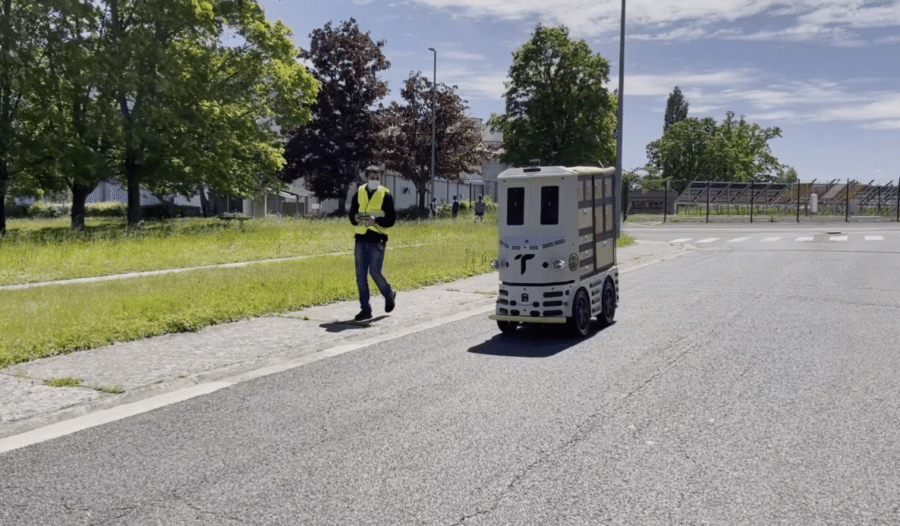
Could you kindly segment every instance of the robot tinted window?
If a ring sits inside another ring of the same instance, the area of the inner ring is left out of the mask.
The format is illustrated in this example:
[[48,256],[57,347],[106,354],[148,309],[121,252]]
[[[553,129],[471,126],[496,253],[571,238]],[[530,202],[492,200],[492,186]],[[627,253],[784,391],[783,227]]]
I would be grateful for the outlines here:
[[541,225],[557,225],[559,213],[559,186],[543,186],[541,189],[541,208],[540,221]]
[[507,189],[507,200],[506,204],[507,210],[507,225],[524,225],[525,191],[524,187],[511,187]]

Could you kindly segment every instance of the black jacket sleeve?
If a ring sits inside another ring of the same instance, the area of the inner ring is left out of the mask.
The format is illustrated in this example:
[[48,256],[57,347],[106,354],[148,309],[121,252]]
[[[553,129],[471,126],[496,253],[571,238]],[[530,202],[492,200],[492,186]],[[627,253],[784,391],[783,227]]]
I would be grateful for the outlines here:
[[380,217],[375,220],[376,224],[381,227],[386,228],[392,227],[395,223],[396,219],[396,213],[392,194],[386,192],[382,204],[382,210],[384,213],[384,217]]
[[358,223],[355,218],[359,211],[359,200],[356,193],[354,193],[351,202],[349,214],[349,220],[354,226],[358,226]]

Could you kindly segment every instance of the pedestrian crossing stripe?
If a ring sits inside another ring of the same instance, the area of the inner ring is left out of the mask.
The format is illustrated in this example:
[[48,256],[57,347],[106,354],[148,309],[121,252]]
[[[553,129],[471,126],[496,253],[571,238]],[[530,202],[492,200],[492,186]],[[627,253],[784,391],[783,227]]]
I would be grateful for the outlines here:
[[[833,235],[829,237],[829,241],[834,242],[847,242],[850,236],[844,235]],[[710,244],[723,238],[712,237],[696,240],[695,243],[700,244]],[[815,236],[799,236],[793,239],[794,242],[810,242],[815,240]],[[742,243],[751,240],[751,237],[739,237],[724,241],[727,243]],[[776,242],[782,240],[784,236],[773,236],[756,240],[763,242]],[[865,235],[864,238],[867,241],[884,241],[884,236],[880,235]],[[679,238],[669,241],[671,243],[686,243],[691,241],[695,238]]]

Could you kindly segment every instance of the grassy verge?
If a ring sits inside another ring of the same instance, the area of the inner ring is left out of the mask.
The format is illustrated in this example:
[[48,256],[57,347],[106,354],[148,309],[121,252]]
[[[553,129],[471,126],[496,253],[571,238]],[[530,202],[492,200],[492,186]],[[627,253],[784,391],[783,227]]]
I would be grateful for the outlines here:
[[[227,230],[241,227],[211,226],[207,220],[195,220],[171,227],[174,239],[168,244],[159,232],[73,237],[61,234],[58,243],[46,238],[48,233],[39,229],[29,245],[20,231],[19,249],[29,250],[38,261],[30,273],[52,279],[110,274],[122,270],[147,270],[310,254],[325,254],[296,260],[263,263],[237,268],[212,268],[122,280],[39,287],[0,291],[0,368],[33,359],[162,334],[197,330],[203,327],[260,315],[275,314],[356,297],[351,230],[343,221],[261,221],[258,226],[248,225],[241,236]],[[462,219],[399,223],[393,228],[384,270],[395,289],[406,290],[489,272],[488,262],[496,256],[497,230],[495,222],[475,223]],[[225,238],[236,254],[214,247]],[[142,262],[124,269],[131,255],[141,255]],[[618,244],[624,247],[634,239],[623,235]],[[106,256],[88,255],[90,246]],[[181,250],[194,254],[194,258],[174,253]],[[4,245],[1,251],[6,258],[10,245]],[[280,249],[269,246],[280,238]],[[77,262],[66,263],[66,253]]]

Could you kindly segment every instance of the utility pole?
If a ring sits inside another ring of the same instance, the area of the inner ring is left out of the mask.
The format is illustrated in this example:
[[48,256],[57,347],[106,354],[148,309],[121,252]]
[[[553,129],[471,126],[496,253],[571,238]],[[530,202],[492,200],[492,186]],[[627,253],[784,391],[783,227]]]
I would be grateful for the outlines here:
[[436,93],[436,51],[433,47],[428,49],[433,52],[434,56],[433,87],[432,85],[432,120],[431,163],[431,193],[433,200],[435,197],[435,159],[436,137],[436,119],[435,115]]
[[622,183],[622,155],[623,133],[624,124],[623,119],[624,93],[625,28],[626,0],[622,0],[621,9],[620,50],[619,65],[617,123],[616,150],[616,160],[614,184],[615,202],[615,237],[619,239],[621,232],[621,226],[623,206]]

